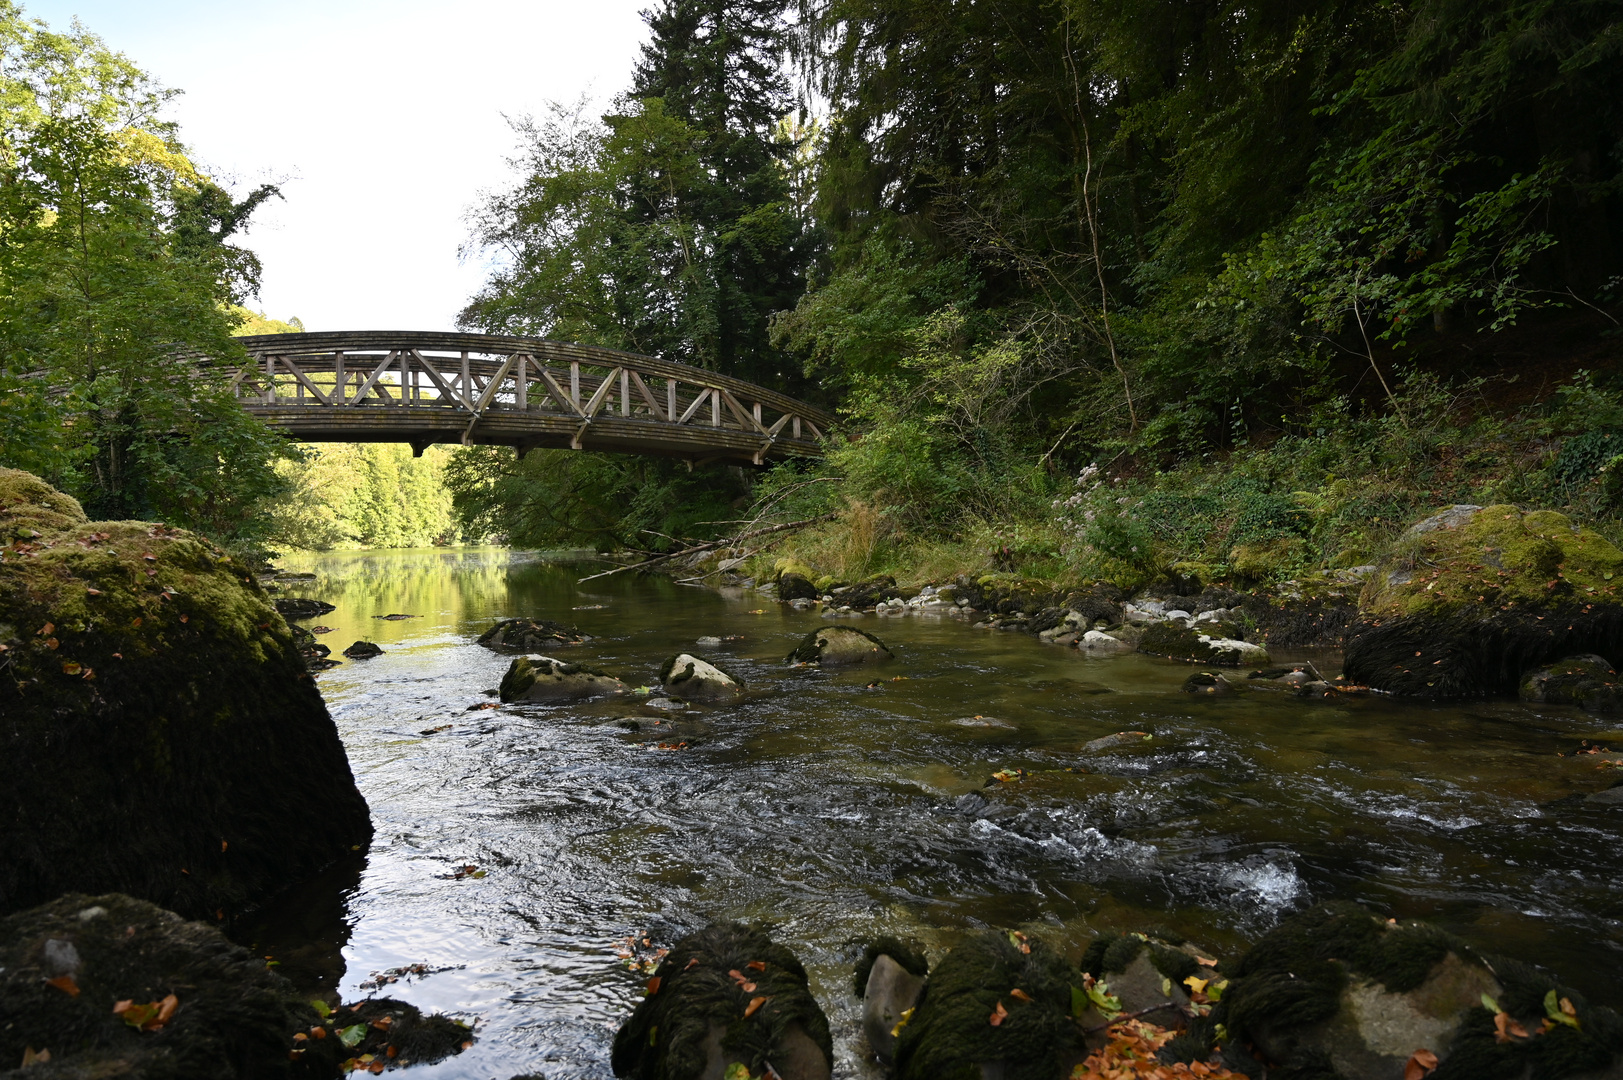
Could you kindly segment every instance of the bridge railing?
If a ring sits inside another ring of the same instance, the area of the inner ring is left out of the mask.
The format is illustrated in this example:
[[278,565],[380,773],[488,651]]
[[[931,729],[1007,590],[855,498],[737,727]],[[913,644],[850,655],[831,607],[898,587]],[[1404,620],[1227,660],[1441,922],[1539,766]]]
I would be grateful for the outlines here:
[[758,443],[752,457],[759,463],[766,454],[819,453],[832,416],[790,397],[726,376],[641,355],[535,339],[455,334],[271,334],[241,339],[249,350],[249,362],[233,372],[231,383],[238,400],[252,411],[310,409],[373,413],[377,410],[430,410],[467,421],[460,442],[480,442],[479,425],[492,419],[551,418],[571,424],[569,445],[580,450],[593,422],[612,419],[689,429],[696,435],[744,436]]

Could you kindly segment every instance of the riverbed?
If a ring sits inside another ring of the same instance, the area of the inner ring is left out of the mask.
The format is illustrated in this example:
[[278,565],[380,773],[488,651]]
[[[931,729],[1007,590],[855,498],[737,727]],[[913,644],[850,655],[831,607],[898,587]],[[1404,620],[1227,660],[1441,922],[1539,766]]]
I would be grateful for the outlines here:
[[[1182,693],[1189,666],[1134,654],[1103,658],[934,616],[853,619],[896,652],[891,664],[838,673],[784,666],[782,657],[823,620],[742,590],[710,590],[632,574],[576,584],[602,564],[494,549],[334,553],[283,562],[318,578],[286,590],[338,605],[318,620],[335,657],[357,638],[377,642],[385,655],[344,664],[317,676],[377,825],[371,850],[279,899],[235,932],[313,993],[386,994],[478,1022],[474,1048],[413,1076],[606,1078],[612,1033],[642,994],[644,956],[715,919],[761,923],[803,959],[836,1036],[836,1077],[880,1076],[864,1058],[849,971],[865,940],[883,932],[918,939],[937,955],[968,930],[996,925],[1040,936],[1076,955],[1098,931],[1162,929],[1233,956],[1287,913],[1323,899],[1355,899],[1390,917],[1428,919],[1486,950],[1546,965],[1597,1003],[1623,1008],[1623,808],[1582,801],[1610,783],[1584,745],[1623,748],[1623,728],[1575,709],[1504,702],[1422,707],[1378,699],[1307,701],[1260,691],[1217,700]],[[594,640],[556,653],[646,687],[669,655],[690,650],[741,676],[753,695],[741,705],[669,716],[641,704],[645,695],[570,707],[488,707],[509,660],[474,644],[481,630],[509,615],[574,623]],[[1125,730],[1147,734],[1107,752],[1085,752],[1088,741]],[[1332,675],[1339,658],[1317,652],[1308,657]]]

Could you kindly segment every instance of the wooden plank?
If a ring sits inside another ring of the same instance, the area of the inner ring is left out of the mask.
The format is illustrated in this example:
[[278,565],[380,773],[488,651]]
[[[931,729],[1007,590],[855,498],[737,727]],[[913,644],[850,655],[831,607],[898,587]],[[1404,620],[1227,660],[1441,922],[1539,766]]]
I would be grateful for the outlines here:
[[658,420],[668,421],[669,415],[659,406],[641,374],[631,370],[630,377],[634,382],[641,396],[648,406],[652,415]]
[[331,405],[332,403],[315,385],[297,364],[287,358],[283,358],[283,364],[295,377],[300,390],[308,389],[322,405]]
[[563,409],[570,410],[577,416],[585,417],[579,406],[562,388],[554,378],[550,370],[542,366],[538,371],[541,378],[552,395]]
[[622,366],[619,370],[620,378],[620,398],[621,402],[620,415],[624,417],[630,417],[630,404],[628,370]]
[[775,439],[791,418],[791,414],[786,413],[782,416],[767,430],[767,434],[771,437]]
[[525,355],[519,355],[516,371],[516,392],[515,399],[518,410],[524,412],[528,412],[528,371],[529,357]]
[[343,350],[337,350],[334,355],[334,365],[335,378],[332,404],[342,406],[345,402],[346,389],[345,354]]
[[673,421],[676,416],[678,396],[678,379],[666,377],[667,401],[666,419]]
[[580,392],[580,366],[579,361],[571,361],[570,366],[571,383],[570,388],[570,400],[578,414],[585,415],[581,407]]
[[489,405],[512,366],[515,357],[509,356],[498,371],[485,386],[473,410],[477,414],[482,414]]
[[416,356],[423,371],[437,387],[441,394],[453,404],[460,404],[465,408],[470,408],[469,404],[464,396],[459,394],[449,385],[438,371],[419,352]]
[[582,414],[589,418],[593,417],[606,399],[613,388],[615,377],[622,369],[617,369],[603,379],[586,406],[583,407]]
[[685,424],[695,415],[709,397],[713,396],[715,391],[702,387],[700,392],[677,421],[678,424]]
[[728,391],[720,391],[730,410],[737,418],[741,427],[748,429],[752,427],[762,435],[768,435],[767,429],[760,422],[758,414],[753,416],[743,408],[742,404]]
[[[354,404],[360,404],[379,378],[393,362],[398,354],[391,352],[375,367],[357,391],[354,398]],[[386,401],[388,395],[382,395]]]

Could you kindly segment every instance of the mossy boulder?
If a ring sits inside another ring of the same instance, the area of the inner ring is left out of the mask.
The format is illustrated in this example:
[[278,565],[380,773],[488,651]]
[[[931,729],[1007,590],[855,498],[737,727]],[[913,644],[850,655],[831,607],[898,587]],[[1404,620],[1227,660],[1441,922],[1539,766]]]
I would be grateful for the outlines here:
[[687,701],[726,702],[737,700],[743,695],[744,689],[742,681],[708,662],[683,652],[668,659],[661,667],[660,680],[666,692]]
[[1150,625],[1139,640],[1137,647],[1139,652],[1197,664],[1234,667],[1242,664],[1265,664],[1269,662],[1267,651],[1262,647],[1236,638],[1207,636],[1176,622],[1161,622]]
[[1519,687],[1519,695],[1524,702],[1545,704],[1573,704],[1598,712],[1614,712],[1623,701],[1623,693],[1616,670],[1602,657],[1590,654],[1564,658],[1524,674]]
[[[395,1064],[432,1062],[459,1051],[473,1035],[468,1026],[444,1016],[426,1016],[403,1002],[381,998],[333,1011],[315,1006],[257,956],[226,940],[217,929],[121,894],[68,894],[49,904],[0,919],[0,1060],[13,1063],[46,1053],[25,1075],[81,1079],[122,1077],[149,1080],[215,1080],[219,1078],[328,1078],[339,1075],[341,1062],[367,1055]],[[113,1011],[119,1001],[142,1007],[156,1004],[148,1030],[130,1020],[136,1013]],[[358,1024],[360,1041],[346,1046],[339,1033]],[[170,995],[174,1005],[161,1024],[156,1023]]]
[[[1283,921],[1232,967],[1231,979],[1209,1020],[1228,1029],[1230,1055],[1247,1044],[1284,1069],[1320,1069],[1314,1075],[1401,1080],[1411,1054],[1426,1048],[1442,1059],[1431,1080],[1533,1075],[1558,1080],[1613,1069],[1623,1048],[1623,1020],[1610,1010],[1590,1006],[1583,996],[1522,964],[1500,958],[1482,958],[1457,938],[1423,923],[1384,921],[1352,903],[1317,906]],[[1500,1042],[1490,1001],[1530,1034]],[[1570,1001],[1577,1026],[1545,1022],[1547,1001]]]
[[1172,941],[1142,933],[1107,933],[1095,939],[1084,953],[1078,967],[1109,985],[1109,992],[1120,999],[1123,1011],[1140,1014],[1149,1022],[1166,1027],[1182,1027],[1183,1011],[1189,1004],[1191,987],[1184,980],[1199,979],[1208,984],[1224,982],[1214,957],[1182,941]]
[[1257,581],[1284,575],[1302,563],[1306,547],[1305,541],[1299,537],[1286,537],[1237,545],[1228,552],[1228,564],[1232,575],[1244,580]]
[[536,653],[556,647],[577,645],[591,639],[576,628],[552,621],[529,618],[511,618],[501,620],[481,634],[476,643],[499,653]]
[[335,727],[284,621],[271,607],[250,569],[192,533],[144,522],[88,522],[72,500],[25,473],[0,471],[0,562],[0,801],[0,912],[24,909],[69,891],[129,893],[195,918],[225,919],[370,841],[371,823]]
[[764,932],[738,924],[718,924],[677,941],[649,981],[645,997],[615,1035],[610,1058],[614,1074],[632,1080],[697,1080],[723,1076],[730,1065],[744,1065],[752,1076],[765,1075],[768,1061],[783,1080],[826,1080],[832,1073],[833,1049],[827,1019],[812,994],[805,969],[790,950],[770,940]]
[[[989,1074],[1009,1080],[1050,1080],[1070,1076],[1072,1068],[1087,1056],[1083,1030],[1074,1017],[1072,987],[1084,985],[1080,973],[1047,943],[1012,933],[988,931],[973,935],[951,951],[931,973],[921,1001],[911,1019],[901,1028],[895,1051],[895,1073],[899,1080],[979,1080]],[[1005,1014],[996,1027],[988,1021],[1000,1008]]]
[[1395,546],[1392,555],[1367,577],[1360,599],[1360,618],[1347,632],[1345,674],[1349,681],[1394,693],[1429,699],[1452,699],[1515,694],[1524,672],[1561,657],[1590,653],[1611,659],[1623,654],[1623,552],[1600,535],[1552,511],[1522,512],[1512,506],[1452,507],[1410,528]]
[[544,656],[537,655],[514,657],[499,686],[499,697],[502,702],[562,703],[623,694],[629,690],[622,681],[606,672]]
[[881,662],[893,659],[893,655],[880,639],[864,631],[849,626],[827,625],[808,633],[797,648],[786,657],[786,663],[807,663],[825,666],[842,666]]
[[814,600],[818,598],[819,594],[813,582],[802,575],[787,571],[778,578],[776,596],[779,601],[787,602],[799,599]]

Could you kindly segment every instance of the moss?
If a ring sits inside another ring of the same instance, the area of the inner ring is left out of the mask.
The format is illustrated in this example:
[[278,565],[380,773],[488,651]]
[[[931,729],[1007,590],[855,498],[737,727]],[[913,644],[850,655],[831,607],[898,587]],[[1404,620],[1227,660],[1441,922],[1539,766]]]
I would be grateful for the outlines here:
[[[703,1075],[707,1059],[705,1046],[712,1024],[723,1029],[721,1048],[746,1064],[754,1076],[764,1071],[765,1063],[793,1024],[804,1030],[831,1064],[833,1060],[832,1043],[826,1018],[810,991],[806,971],[791,951],[771,941],[765,933],[739,924],[718,924],[678,941],[654,974],[650,991],[615,1035],[610,1062],[615,1075],[641,1080],[694,1080]],[[745,1010],[756,996],[769,999],[746,1018]],[[747,991],[731,972],[737,971],[754,986]]]
[[927,976],[929,971],[928,962],[922,950],[916,943],[903,941],[888,935],[879,938],[868,944],[861,959],[855,968],[853,985],[856,996],[861,997],[865,995],[868,981],[873,965],[880,956],[888,956],[909,973],[921,977]]
[[771,576],[772,580],[777,580],[788,574],[798,575],[810,582],[816,582],[821,575],[818,570],[810,565],[798,559],[791,557],[777,559],[773,562]]
[[1306,543],[1299,537],[1288,537],[1236,545],[1228,554],[1228,561],[1231,572],[1242,579],[1261,580],[1286,574],[1301,564],[1305,556]]
[[1623,1050],[1623,1020],[1613,1010],[1591,1006],[1583,996],[1537,970],[1516,961],[1495,958],[1492,968],[1503,989],[1496,1003],[1532,1033],[1544,1025],[1546,995],[1552,991],[1573,1003],[1580,1026],[1577,1030],[1563,1025],[1551,1025],[1549,1030],[1529,1038],[1500,1043],[1493,1013],[1483,1007],[1467,1011],[1438,1069],[1430,1075],[1433,1080],[1493,1080],[1528,1077],[1532,1080],[1556,1080],[1577,1075],[1598,1073],[1612,1065]]
[[52,488],[37,476],[18,470],[0,468],[0,518],[6,523],[0,530],[0,541],[32,540],[40,533],[56,532],[87,523],[87,518],[77,500]]
[[[0,708],[10,721],[0,735],[0,757],[7,774],[0,795],[0,911],[26,907],[68,890],[128,892],[198,918],[230,913],[320,868],[370,838],[369,814],[356,789],[334,726],[284,622],[247,568],[211,544],[184,531],[145,522],[85,522],[71,500],[27,475],[0,469],[0,485],[9,500],[0,515],[0,536],[10,536],[24,520],[41,535],[0,548]],[[54,532],[34,528],[55,521]]]
[[1557,610],[1590,604],[1617,603],[1623,596],[1623,552],[1595,531],[1575,524],[1567,517],[1551,511],[1522,512],[1512,505],[1495,505],[1468,514],[1457,513],[1432,528],[1436,517],[1411,528],[1395,546],[1393,555],[1368,579],[1361,597],[1361,608],[1368,616],[1449,616],[1464,610]]
[[1237,648],[1214,646],[1211,640],[1180,624],[1167,622],[1153,624],[1146,629],[1137,646],[1139,652],[1197,664],[1234,667],[1241,663],[1243,656]]
[[1126,971],[1142,952],[1148,949],[1152,966],[1163,976],[1180,985],[1188,977],[1200,974],[1201,966],[1194,956],[1163,940],[1139,933],[1107,933],[1091,942],[1078,965],[1081,970],[1108,981],[1110,975]]
[[1285,1028],[1311,1025],[1335,1015],[1350,971],[1379,982],[1392,992],[1403,993],[1418,987],[1435,965],[1451,951],[1469,963],[1481,963],[1464,943],[1422,923],[1394,928],[1352,903],[1334,903],[1319,906],[1288,919],[1258,942],[1233,968],[1231,985],[1212,1015],[1240,1039],[1259,1027]]
[[[1051,1080],[1082,1047],[1082,1032],[1071,1016],[1071,986],[1081,984],[1079,974],[1063,957],[1039,940],[1028,940],[1029,953],[1022,952],[1011,934],[987,931],[965,940],[936,966],[912,1020],[902,1028],[894,1057],[898,1080],[935,1080],[962,1075],[980,1077],[979,1063],[1002,1061],[1007,1080]],[[1008,1014],[998,1027],[990,1026],[989,1018],[1000,1003]],[[1011,994],[1017,988],[1032,1000],[1024,1001]]]

